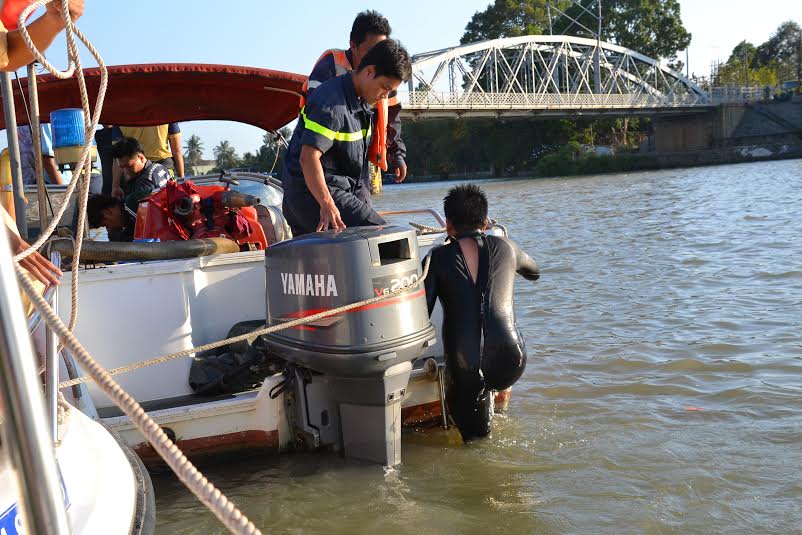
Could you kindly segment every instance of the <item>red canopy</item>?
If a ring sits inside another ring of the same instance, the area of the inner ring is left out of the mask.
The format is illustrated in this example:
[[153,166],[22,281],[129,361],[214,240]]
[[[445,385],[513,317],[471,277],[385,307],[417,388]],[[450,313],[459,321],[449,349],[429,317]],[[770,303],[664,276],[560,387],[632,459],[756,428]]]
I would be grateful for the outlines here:
[[[200,120],[227,120],[241,122],[272,131],[284,126],[298,115],[301,90],[306,77],[298,74],[248,67],[204,64],[150,64],[146,65],[126,65],[109,67],[109,82],[101,117],[101,124],[132,126],[148,126],[173,122]],[[40,116],[43,122],[49,122],[49,114],[56,109],[81,107],[77,78],[60,80],[48,74],[38,77]],[[99,68],[84,70],[92,108],[96,99],[100,81]],[[29,124],[17,84],[13,82],[18,125]],[[27,101],[27,78],[21,80]],[[0,128],[5,128],[4,119],[0,113]]]

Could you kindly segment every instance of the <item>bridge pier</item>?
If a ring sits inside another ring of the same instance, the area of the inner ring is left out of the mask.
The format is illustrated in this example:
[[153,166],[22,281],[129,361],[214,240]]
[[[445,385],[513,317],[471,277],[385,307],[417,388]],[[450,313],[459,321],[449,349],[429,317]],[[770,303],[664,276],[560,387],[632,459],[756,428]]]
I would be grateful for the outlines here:
[[802,154],[802,99],[790,102],[760,102],[723,104],[701,114],[682,116],[656,116],[652,119],[648,151],[661,158],[665,156],[668,161],[678,163],[685,160],[699,164],[796,157]]

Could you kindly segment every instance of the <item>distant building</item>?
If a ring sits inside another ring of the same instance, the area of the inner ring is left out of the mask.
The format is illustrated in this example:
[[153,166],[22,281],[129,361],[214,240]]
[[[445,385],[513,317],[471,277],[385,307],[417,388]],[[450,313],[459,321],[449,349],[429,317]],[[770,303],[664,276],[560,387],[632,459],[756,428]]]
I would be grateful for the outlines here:
[[187,175],[204,175],[213,170],[216,166],[216,160],[202,160],[201,164],[193,167],[187,165]]

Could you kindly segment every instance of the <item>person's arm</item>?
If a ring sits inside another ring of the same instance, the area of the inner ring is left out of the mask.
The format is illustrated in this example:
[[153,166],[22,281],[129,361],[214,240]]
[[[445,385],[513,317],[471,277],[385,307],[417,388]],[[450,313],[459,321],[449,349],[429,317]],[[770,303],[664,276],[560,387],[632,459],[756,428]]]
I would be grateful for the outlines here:
[[181,140],[182,138],[180,129],[177,123],[170,123],[168,127],[168,139],[174,163],[176,178],[184,177],[184,160]]
[[183,154],[181,148],[181,133],[169,137],[169,142],[174,161],[176,177],[184,177],[184,163]]
[[324,153],[319,149],[305,144],[301,149],[300,164],[304,175],[304,179],[307,187],[320,206],[320,219],[317,226],[316,231],[327,230],[330,226],[334,229],[345,229],[343,221],[326,184],[324,171],[320,159]]
[[[43,51],[50,46],[58,33],[65,28],[65,23],[61,15],[61,2],[53,1],[47,5],[46,13],[26,27],[33,42],[39,50]],[[6,37],[7,43],[7,64],[1,67],[3,71],[12,72],[32,62],[34,59],[24,42],[18,30],[14,30],[7,33]],[[82,16],[84,9],[84,0],[70,0],[69,7],[72,20],[75,21]]]
[[[59,285],[59,278],[62,274],[61,270],[54,265],[38,252],[34,252],[19,263],[26,270],[36,279],[46,285],[51,284]],[[0,210],[13,255],[19,254],[31,246],[19,236],[15,223],[1,205]]]
[[118,164],[117,160],[114,158],[112,169],[112,184],[111,195],[119,199],[122,199],[124,195],[123,191],[121,187],[121,181],[122,171]]
[[538,264],[528,255],[520,249],[516,243],[511,240],[507,240],[512,246],[516,256],[517,267],[516,269],[517,273],[521,275],[528,280],[535,281],[540,278],[540,270]]
[[42,160],[43,168],[47,174],[50,178],[50,184],[63,184],[62,178],[55,161],[55,159],[53,156],[43,155]]
[[406,156],[406,148],[401,138],[401,121],[400,117],[401,105],[398,101],[397,92],[392,92],[388,100],[387,150],[390,169],[393,170],[396,176],[395,183],[403,182],[407,174],[407,167],[405,162]]
[[330,193],[327,185],[321,158],[333,145],[333,140],[337,132],[342,129],[343,117],[330,106],[316,98],[312,98],[308,100],[302,115],[304,129],[301,135],[301,143],[302,147],[299,160],[307,187],[320,206],[320,219],[317,226],[317,231],[325,230],[330,227],[334,229],[344,229],[345,225]]

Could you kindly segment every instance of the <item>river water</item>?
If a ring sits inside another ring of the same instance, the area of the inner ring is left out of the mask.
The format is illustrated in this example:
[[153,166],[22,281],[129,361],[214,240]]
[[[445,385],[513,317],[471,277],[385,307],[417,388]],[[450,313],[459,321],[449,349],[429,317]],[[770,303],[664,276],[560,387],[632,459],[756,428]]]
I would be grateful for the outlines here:
[[[591,177],[483,182],[493,216],[506,223],[513,238],[542,265],[542,278],[537,283],[517,280],[517,318],[528,344],[529,362],[523,378],[516,384],[508,412],[496,418],[491,437],[462,446],[448,446],[437,436],[403,436],[403,464],[393,470],[347,461],[332,454],[298,454],[206,467],[205,473],[262,528],[274,533],[527,533],[800,533],[802,522],[802,224],[802,160]],[[159,533],[225,533],[221,526],[174,478],[155,477]],[[450,183],[392,186],[375,202],[380,209],[438,207]]]

